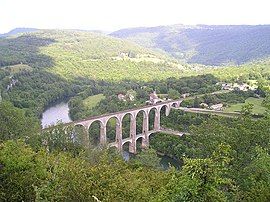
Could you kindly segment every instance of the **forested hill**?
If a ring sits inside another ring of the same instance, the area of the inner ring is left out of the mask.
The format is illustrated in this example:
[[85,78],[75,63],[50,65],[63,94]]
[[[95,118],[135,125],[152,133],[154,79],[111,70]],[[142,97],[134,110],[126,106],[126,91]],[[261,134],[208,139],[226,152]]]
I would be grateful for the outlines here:
[[270,54],[270,25],[259,25],[253,26],[245,25],[217,26],[199,25],[195,26],[175,25],[170,26],[166,26],[124,29],[111,33],[111,36],[128,39],[146,47],[161,50],[170,54],[179,59],[183,59],[190,63],[198,63],[208,65],[215,65],[242,64],[251,61],[263,58],[267,58]]
[[183,71],[187,65],[182,66],[172,58],[125,40],[119,39],[101,34],[86,31],[64,30],[38,30],[34,32],[19,34],[0,38],[0,99],[11,101],[16,107],[28,109],[28,114],[33,114],[40,116],[42,111],[53,102],[70,97],[86,89],[90,90],[93,86],[96,90],[95,83],[103,82],[119,82],[124,80],[135,81],[148,81],[158,79],[165,79],[171,77],[184,76]]

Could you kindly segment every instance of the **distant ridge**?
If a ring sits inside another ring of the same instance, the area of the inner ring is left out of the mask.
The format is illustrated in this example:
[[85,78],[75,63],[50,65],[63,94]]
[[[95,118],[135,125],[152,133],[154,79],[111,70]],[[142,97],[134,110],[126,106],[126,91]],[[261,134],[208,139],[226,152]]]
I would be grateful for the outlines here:
[[112,33],[109,35],[116,37],[130,40],[145,47],[154,49],[169,53],[176,58],[191,63],[198,63],[208,65],[227,65],[229,64],[238,65],[255,60],[266,58],[270,56],[270,25],[191,25],[187,25],[175,24],[177,25],[152,27],[142,27],[126,29],[122,29]]
[[0,37],[5,37],[21,33],[28,33],[39,30],[35,28],[15,28],[8,32],[3,34],[0,34]]

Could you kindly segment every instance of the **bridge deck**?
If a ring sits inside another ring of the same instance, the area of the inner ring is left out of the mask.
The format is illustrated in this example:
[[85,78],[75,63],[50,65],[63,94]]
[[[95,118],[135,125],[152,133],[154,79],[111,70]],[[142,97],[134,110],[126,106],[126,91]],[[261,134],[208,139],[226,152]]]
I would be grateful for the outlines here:
[[118,115],[119,114],[128,113],[136,111],[155,107],[160,106],[171,103],[175,103],[183,100],[184,99],[180,99],[176,100],[172,100],[164,102],[161,102],[156,104],[143,106],[141,107],[129,109],[121,111],[110,113],[100,115],[96,116],[92,116],[81,120],[75,121],[72,123],[77,123],[85,121],[93,120],[94,119],[98,119],[110,116]]

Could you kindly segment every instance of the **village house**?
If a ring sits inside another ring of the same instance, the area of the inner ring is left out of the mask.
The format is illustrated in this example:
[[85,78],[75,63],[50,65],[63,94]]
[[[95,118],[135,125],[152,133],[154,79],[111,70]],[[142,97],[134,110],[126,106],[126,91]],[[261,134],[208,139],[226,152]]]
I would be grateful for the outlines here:
[[222,111],[223,109],[223,104],[221,103],[213,105],[209,108],[212,110],[218,111]]
[[149,100],[145,102],[147,103],[145,104],[155,104],[163,101],[164,100],[160,99],[156,93],[156,91],[155,91],[149,95]]
[[126,94],[126,98],[127,100],[134,101],[136,96],[136,91],[132,90],[128,90]]
[[134,101],[136,96],[136,91],[132,90],[128,90],[126,94],[125,95],[121,93],[117,95],[118,99],[121,101]]
[[121,101],[126,101],[125,96],[126,95],[124,95],[120,93],[120,94],[117,95],[118,99]]
[[242,91],[248,91],[250,88],[251,87],[247,84],[241,84],[237,86],[236,85],[236,89]]
[[220,86],[222,86],[222,90],[228,90],[233,91],[234,89],[234,85],[230,83],[224,83]]
[[204,103],[202,103],[198,106],[200,106],[200,108],[204,108],[205,109],[209,107],[208,104]]
[[181,95],[181,98],[185,98],[190,96],[190,93],[185,93]]

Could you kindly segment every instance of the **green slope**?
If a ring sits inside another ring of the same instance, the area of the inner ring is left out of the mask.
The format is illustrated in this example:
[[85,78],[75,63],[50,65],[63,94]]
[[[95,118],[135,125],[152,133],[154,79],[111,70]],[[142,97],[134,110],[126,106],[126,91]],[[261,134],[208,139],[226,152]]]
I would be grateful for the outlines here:
[[100,34],[82,31],[62,30],[43,30],[35,32],[0,39],[0,67],[21,64],[25,64],[37,68],[44,68],[48,71],[69,79],[75,79],[80,77],[84,77],[99,80],[110,80],[117,81],[125,79],[140,80],[145,80],[162,79],[173,76],[180,76],[182,71],[185,67],[176,63],[176,61],[168,56],[142,47],[134,43]]
[[266,108],[262,106],[263,98],[255,98],[251,97],[247,99],[246,98],[245,103],[241,103],[235,104],[230,106],[223,111],[228,112],[240,112],[243,106],[247,104],[253,104],[254,107],[253,108],[252,113],[255,114],[264,114],[266,112]]
[[198,63],[208,65],[216,65],[241,64],[255,60],[269,57],[270,53],[270,25],[264,25],[250,26],[246,25],[222,26],[215,26],[199,25],[195,26],[175,25],[170,26],[164,26],[140,28],[124,29],[111,33],[112,36],[128,39],[146,47],[162,51],[170,54],[178,59],[182,59],[190,63]]
[[[80,31],[62,30],[40,30],[35,32],[16,35],[4,38],[0,38],[0,91],[1,99],[10,101],[17,107],[27,109],[28,114],[33,114],[40,116],[42,111],[52,103],[59,100],[69,98],[81,92],[89,92],[87,96],[94,94],[103,93],[104,89],[108,91],[109,86],[119,86],[118,92],[110,92],[114,94],[122,91],[121,85],[125,84],[130,85],[129,89],[138,87],[140,83],[146,85],[148,81],[155,80],[156,84],[153,83],[153,89],[163,79],[171,77],[183,77],[207,74],[211,74],[222,80],[231,80],[237,77],[243,79],[258,79],[270,75],[270,67],[269,62],[246,65],[242,67],[218,68],[207,68],[201,65],[193,65],[181,64],[174,59],[165,54],[147,49],[128,41],[106,36],[101,34]],[[9,89],[11,82],[16,82],[16,85]],[[174,82],[174,79],[168,79]],[[183,86],[180,82],[178,85]]]

